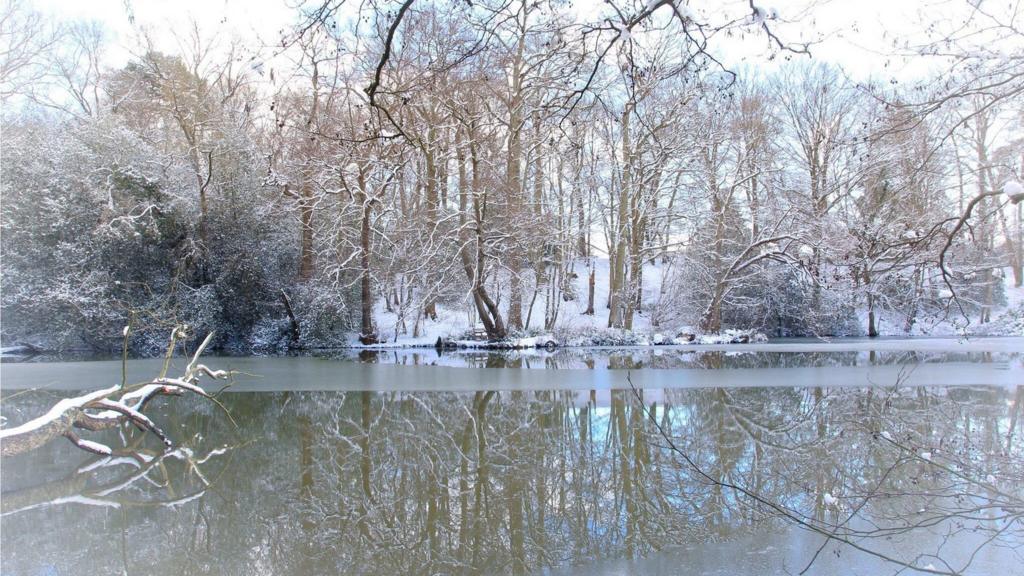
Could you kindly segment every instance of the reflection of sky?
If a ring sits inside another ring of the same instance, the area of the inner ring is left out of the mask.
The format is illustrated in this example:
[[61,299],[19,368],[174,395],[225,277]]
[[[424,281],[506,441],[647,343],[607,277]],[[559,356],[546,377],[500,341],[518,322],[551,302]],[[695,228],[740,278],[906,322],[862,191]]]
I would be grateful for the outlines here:
[[[1010,391],[1021,382],[1022,353],[968,352],[949,353],[889,351],[866,354],[860,352],[752,353],[729,355],[718,352],[693,352],[676,349],[640,350],[599,350],[563,349],[528,365],[542,369],[527,369],[517,356],[503,353],[484,355],[442,354],[439,358],[452,365],[435,365],[422,361],[432,352],[410,351],[363,352],[358,357],[347,351],[324,357],[210,357],[208,364],[236,372],[228,392],[315,391],[437,391],[470,392],[477,390],[590,390],[629,389],[631,385],[644,389],[776,387],[905,386],[1003,386]],[[110,374],[120,374],[121,362],[114,360],[61,362],[0,362],[0,375],[5,389],[91,390],[110,386]],[[161,371],[161,359],[129,360],[128,381],[144,382]]]
[[[422,531],[433,495],[444,493],[451,516],[441,554],[453,554],[463,480],[473,501],[479,460],[472,441],[464,457],[459,446],[477,394],[398,392],[359,394],[330,392],[223,395],[240,428],[234,429],[203,402],[175,400],[155,405],[152,414],[176,438],[196,436],[190,450],[211,485],[208,495],[167,508],[127,506],[113,515],[64,491],[48,506],[37,506],[3,517],[5,571],[34,573],[54,557],[67,557],[98,573],[116,572],[120,554],[80,554],[120,543],[122,522],[127,520],[132,562],[171,567],[199,550],[185,550],[198,530],[216,553],[204,559],[215,573],[247,573],[246,566],[263,565],[266,573],[401,573],[427,556],[429,544]],[[764,574],[806,562],[821,541],[805,532],[754,523],[743,497],[725,488],[718,494],[680,459],[668,451],[630,390],[590,392],[545,390],[494,394],[487,407],[484,419],[490,523],[487,543],[500,566],[507,568],[507,486],[515,479],[528,503],[523,509],[531,535],[524,544],[532,551],[541,478],[546,482],[545,527],[556,565],[608,560],[616,569],[579,570],[584,574],[677,573],[682,562],[695,573]],[[873,426],[932,449],[937,459],[958,455],[954,440],[972,437],[971,461],[985,475],[994,471],[1007,486],[1022,480],[1012,474],[1022,450],[1016,443],[1010,460],[988,455],[982,441],[994,433],[1002,444],[1009,425],[1011,393],[999,388],[814,390],[778,388],[643,390],[644,400],[659,423],[670,419],[674,441],[706,471],[749,488],[762,476],[766,496],[812,517],[823,491],[849,505],[875,486],[899,451],[872,434]],[[58,479],[58,487],[83,456],[63,441],[2,468],[5,502],[33,480]],[[201,482],[181,458],[170,458],[167,479],[157,474],[120,497],[142,501]],[[932,477],[922,462],[911,460],[892,472],[895,488],[915,492],[945,485],[947,477]],[[927,500],[888,498],[863,509],[874,519],[904,508],[916,512]],[[345,510],[367,519],[376,538],[403,537],[402,545],[362,540]],[[33,411],[51,400],[49,394],[23,394],[1,408]],[[878,566],[862,558],[847,564],[823,564],[822,574],[842,573],[852,566],[867,574],[881,573]],[[360,482],[364,438],[369,440],[369,470],[374,500],[365,499]],[[304,571],[295,567],[307,552],[304,543],[314,543],[323,554]],[[904,542],[884,542],[902,554],[928,540],[915,535]],[[626,529],[635,530],[635,554],[649,560],[626,561]],[[735,419],[747,419],[762,439],[762,453],[755,455],[755,440]],[[579,551],[573,530],[584,525],[589,549]],[[873,422],[863,410],[869,404],[886,407]],[[632,496],[624,494],[622,467],[630,469]],[[591,437],[581,445],[581,418],[585,412]],[[955,550],[975,541],[972,534],[950,543]],[[79,472],[110,472],[103,466],[81,466]],[[228,436],[242,440],[225,451],[223,443]],[[367,408],[371,425],[364,432],[362,410]],[[636,448],[650,451],[651,459],[643,461]],[[684,554],[662,549],[689,545]],[[975,507],[978,498],[955,505]],[[659,571],[661,561],[678,569]],[[299,491],[308,475],[309,492]],[[820,439],[819,413],[826,428]],[[103,439],[116,444],[116,433]],[[620,422],[628,429],[618,438]]]

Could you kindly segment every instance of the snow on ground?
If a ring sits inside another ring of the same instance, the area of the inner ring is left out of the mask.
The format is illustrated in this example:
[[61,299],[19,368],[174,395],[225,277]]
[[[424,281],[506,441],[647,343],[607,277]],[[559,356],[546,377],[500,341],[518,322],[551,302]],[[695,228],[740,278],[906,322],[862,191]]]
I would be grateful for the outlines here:
[[1005,290],[1006,290],[1007,308],[1016,308],[1024,304],[1024,286],[1018,287],[1014,287],[1013,283],[1014,281],[1012,270],[1010,268],[1006,268],[1003,275]]
[[1024,336],[1024,286],[1018,287],[1013,286],[1013,275],[1011,269],[1005,268],[1003,276],[1007,305],[1005,309],[994,311],[993,316],[994,320],[984,333],[989,334],[1000,334],[1020,336]]
[[[535,339],[521,338],[513,343],[518,347],[544,346],[550,339],[562,345],[635,345],[644,346],[660,344],[728,344],[745,335],[753,342],[758,340],[757,335],[742,331],[726,331],[718,335],[698,335],[694,341],[676,338],[679,332],[697,332],[691,328],[675,326],[651,327],[651,312],[657,305],[667,267],[659,261],[645,263],[643,271],[643,310],[634,316],[632,332],[607,328],[610,269],[608,258],[594,258],[593,263],[595,278],[594,315],[584,314],[588,304],[589,263],[587,259],[578,259],[573,265],[575,299],[559,301],[558,318],[553,330],[544,331],[544,313],[546,306],[546,291],[541,290],[529,311],[534,288],[528,279],[523,288],[524,305],[523,310],[524,321],[530,317],[525,333]],[[397,314],[385,310],[382,302],[377,303],[375,311],[378,333],[386,341],[372,347],[431,347],[441,338],[468,346],[480,343],[465,340],[467,334],[475,329],[482,330],[468,296],[463,307],[438,305],[438,320],[423,319],[418,337],[412,337],[413,318],[406,318],[404,331],[399,324]],[[978,335],[1024,335],[1024,288],[1013,288],[1012,272],[1008,267],[1003,274],[1008,305],[993,312],[994,323],[980,325],[974,317],[968,332]],[[931,336],[962,337],[963,319],[953,316],[944,320],[920,319],[908,333],[905,329],[906,318],[880,310],[876,315],[880,333],[885,336]],[[498,298],[502,313],[507,315],[508,294],[491,294]],[[866,332],[867,311],[862,306],[856,313]],[[351,347],[361,347],[355,334],[349,340]]]
[[[972,314],[967,331],[969,335],[1014,336],[1024,336],[1024,287],[1014,287],[1013,271],[1008,267],[1003,269],[1003,280],[1006,299],[1006,305],[997,307],[993,310],[991,323],[982,325],[978,321],[977,314]],[[906,316],[882,310],[876,311],[876,324],[881,335],[889,336],[963,336],[964,319],[955,308],[951,310],[949,317],[944,319],[921,317],[908,333],[906,329]],[[858,321],[866,330],[868,314],[866,308],[862,307],[857,310]]]
[[[439,338],[450,338],[464,335],[473,325],[468,310],[453,309],[442,305],[437,306],[438,320],[423,319],[419,336],[412,337],[414,318],[408,318],[404,320],[405,333],[396,312],[387,312],[382,302],[376,302],[374,314],[378,335],[384,341],[373,347],[404,347],[433,346]],[[356,333],[350,336],[350,346],[361,347]]]
[[[460,341],[471,330],[482,328],[477,319],[475,309],[467,297],[465,306],[459,307],[437,305],[438,320],[423,319],[418,337],[412,336],[414,318],[406,318],[404,331],[395,312],[388,312],[379,300],[375,305],[374,316],[379,336],[385,341],[371,347],[412,347],[433,346],[439,338]],[[589,272],[588,259],[577,259],[571,270],[578,276],[572,281],[576,298],[559,302],[558,319],[552,332],[558,334],[589,334],[607,332],[616,340],[621,340],[630,335],[607,328],[610,269],[608,258],[595,258],[593,263],[595,275],[594,315],[584,314],[588,306]],[[529,335],[538,336],[538,340],[519,339],[517,345],[524,347],[536,344],[542,345],[552,339],[543,328],[547,297],[545,289],[539,292],[531,310],[529,305],[533,295],[533,286],[529,279],[523,287],[523,320],[530,320],[524,331]],[[658,300],[664,267],[660,262],[646,262],[643,271],[643,301],[648,307]],[[634,314],[633,331],[638,336],[634,344],[650,344],[650,315],[645,312]],[[508,296],[502,293],[499,303],[502,313],[507,316]],[[352,334],[348,343],[354,347],[362,347],[358,341],[358,335]]]

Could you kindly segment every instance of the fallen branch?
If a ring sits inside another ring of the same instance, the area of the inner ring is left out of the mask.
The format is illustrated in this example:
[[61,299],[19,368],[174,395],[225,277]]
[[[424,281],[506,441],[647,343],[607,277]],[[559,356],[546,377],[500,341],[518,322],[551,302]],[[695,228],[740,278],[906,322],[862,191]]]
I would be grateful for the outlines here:
[[[81,438],[75,429],[94,431],[111,428],[129,421],[140,429],[154,433],[169,449],[174,443],[143,411],[148,403],[157,396],[177,396],[190,392],[216,402],[198,383],[200,376],[216,379],[227,379],[231,374],[223,370],[213,370],[198,362],[199,357],[212,340],[212,332],[198,347],[182,375],[177,378],[166,377],[166,366],[161,376],[146,383],[126,387],[121,384],[75,397],[60,400],[45,414],[13,428],[0,430],[0,456],[10,456],[27,452],[40,447],[59,437],[64,437],[83,450],[101,455],[110,455],[113,451],[104,444]],[[173,350],[176,343],[185,333],[182,328],[175,328],[171,336],[169,351]]]

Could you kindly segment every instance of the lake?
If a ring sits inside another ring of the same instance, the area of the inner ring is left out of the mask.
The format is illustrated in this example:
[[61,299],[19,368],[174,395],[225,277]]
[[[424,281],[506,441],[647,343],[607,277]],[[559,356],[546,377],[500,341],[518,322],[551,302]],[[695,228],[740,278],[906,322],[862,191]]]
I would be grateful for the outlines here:
[[[93,457],[63,440],[2,461],[2,572],[11,575],[104,574],[804,574],[1024,573],[1024,455],[1020,406],[1024,398],[1024,338],[959,341],[943,339],[772,343],[752,345],[503,352],[410,350],[365,350],[282,357],[209,357],[206,364],[237,371],[231,386],[216,396],[223,407],[198,397],[160,398],[146,410],[176,443],[166,452],[154,437],[129,427],[82,435],[119,449],[114,457]],[[58,398],[120,382],[122,364],[116,360],[40,361],[0,363],[5,428],[44,413]],[[129,381],[144,381],[160,372],[160,360],[130,360]],[[224,383],[207,381],[207,390],[217,391]]]

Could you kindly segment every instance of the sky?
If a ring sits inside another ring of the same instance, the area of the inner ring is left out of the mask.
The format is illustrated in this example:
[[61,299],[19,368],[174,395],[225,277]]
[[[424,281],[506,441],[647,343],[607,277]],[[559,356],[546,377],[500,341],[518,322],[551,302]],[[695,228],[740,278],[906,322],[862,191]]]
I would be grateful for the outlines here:
[[[28,0],[39,10],[55,19],[68,20],[95,20],[102,24],[112,40],[108,54],[108,65],[121,66],[130,59],[138,29],[146,30],[159,49],[175,53],[174,31],[186,30],[194,19],[203,32],[220,31],[253,44],[273,44],[280,38],[280,31],[296,21],[298,0]],[[907,63],[883,53],[892,47],[892,41],[918,35],[922,11],[927,11],[937,0],[762,0],[759,4],[777,10],[783,20],[793,20],[793,24],[773,23],[782,37],[794,40],[824,37],[823,41],[811,49],[814,58],[839,64],[852,76],[859,79],[915,75],[922,70],[919,63]],[[765,60],[768,38],[762,33],[751,33],[742,38],[720,38],[713,48],[729,66],[775,67],[778,63]],[[746,0],[691,0],[690,4],[700,18],[714,19],[729,11],[741,14],[749,10]],[[600,10],[601,0],[575,0],[574,9],[584,13]],[[129,19],[129,12],[134,15],[135,27]]]
[[[246,40],[272,42],[279,38],[279,31],[293,22],[296,15],[294,0],[29,0],[37,9],[53,18],[63,20],[90,20],[99,22],[110,35],[111,49],[108,57],[111,65],[121,65],[132,57],[129,47],[134,46],[139,29],[146,30],[159,48],[171,52],[175,45],[174,30],[187,30],[193,20],[204,31],[220,30]],[[129,17],[129,13],[134,14],[134,26]]]

